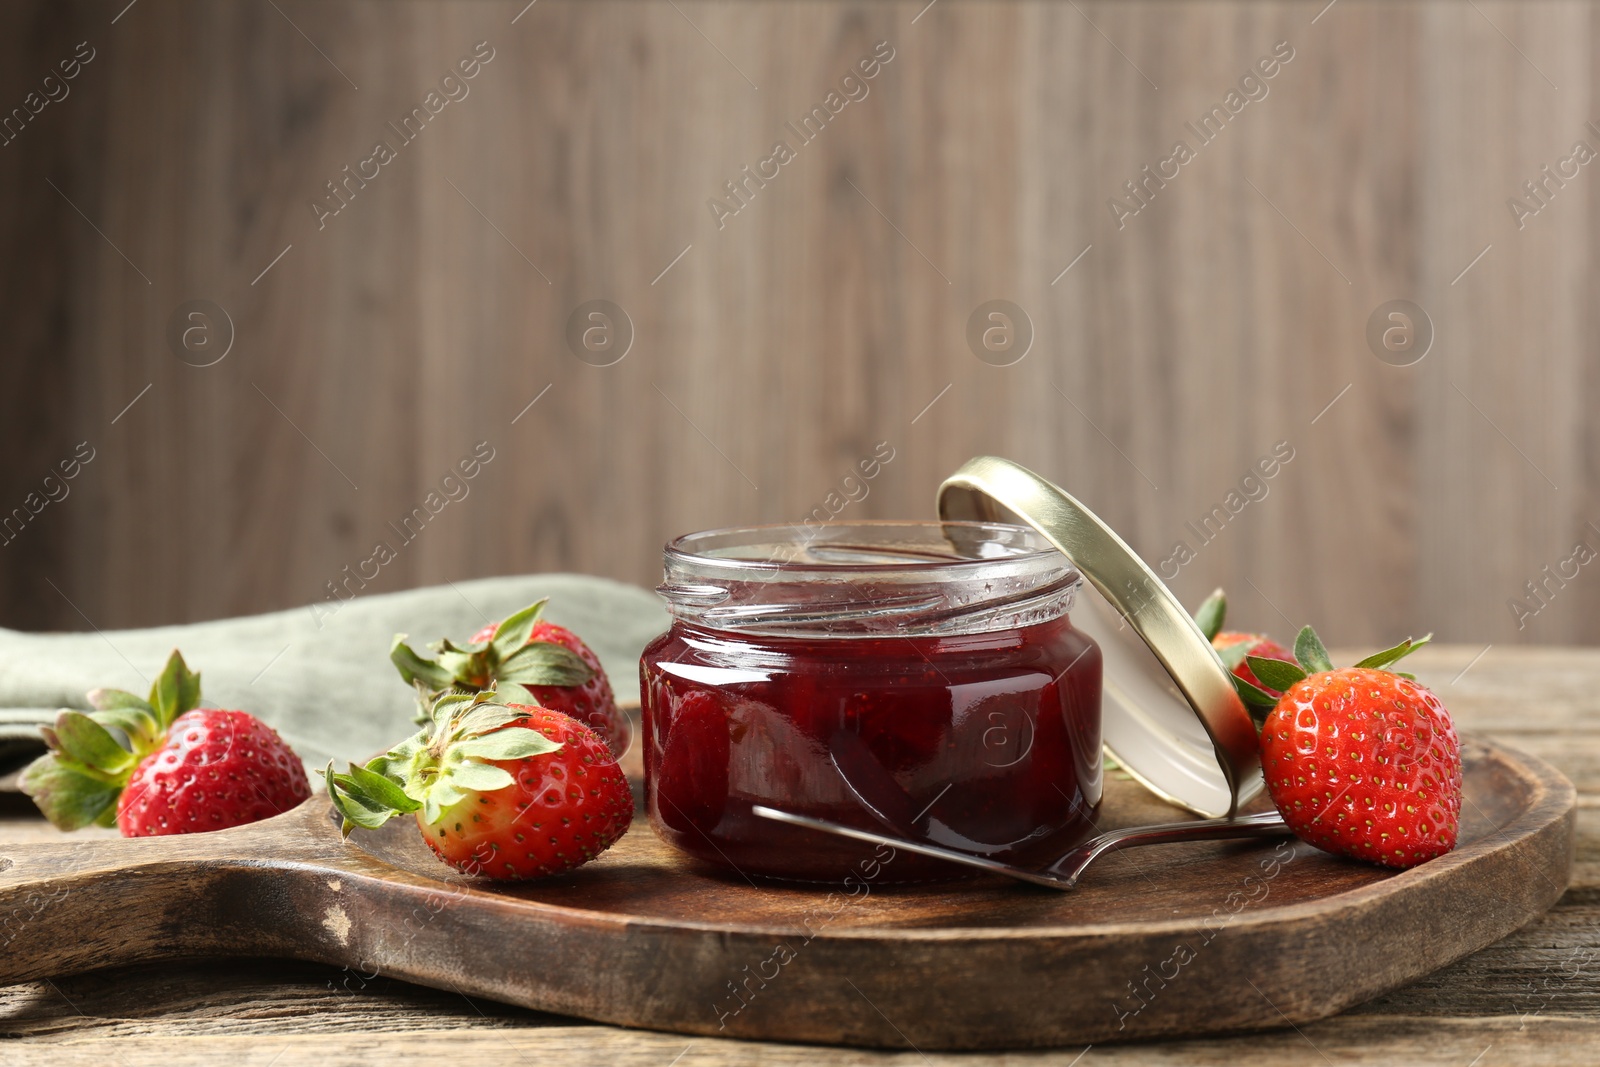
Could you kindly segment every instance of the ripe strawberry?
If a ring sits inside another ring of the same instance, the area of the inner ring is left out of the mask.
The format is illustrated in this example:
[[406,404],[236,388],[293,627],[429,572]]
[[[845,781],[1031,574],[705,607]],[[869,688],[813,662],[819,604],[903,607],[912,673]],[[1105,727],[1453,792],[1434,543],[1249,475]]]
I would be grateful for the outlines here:
[[1228,668],[1235,676],[1275,698],[1281,694],[1262,683],[1249,666],[1248,657],[1293,661],[1292,653],[1266,635],[1222,630],[1226,612],[1226,599],[1220,587],[1212,593],[1195,613],[1194,619]]
[[42,731],[50,751],[25,769],[21,785],[55,826],[68,831],[91,824],[118,825],[126,837],[215,830],[263,819],[292,808],[311,795],[302,764],[276,732],[245,712],[199,708],[200,675],[190,672],[176,649],[145,700],[121,690],[96,689],[87,696],[94,712],[60,711],[53,727]]
[[292,809],[311,795],[302,762],[274,730],[246,712],[234,710],[194,709],[175,719],[163,744],[137,764],[117,803],[117,821],[123,835],[133,837],[215,830],[261,820]]
[[[591,727],[605,740],[617,759],[625,752],[632,736],[628,718],[619,710],[607,676],[597,655],[572,631],[557,624],[539,621],[532,627],[526,644],[546,642],[566,648],[582,660],[592,673],[588,681],[572,686],[553,684],[542,685],[523,683],[532,704],[565,714]],[[473,643],[492,641],[496,626],[483,627],[473,638]]]
[[1225,631],[1212,638],[1212,644],[1236,677],[1259,688],[1273,697],[1281,696],[1279,692],[1261,682],[1248,663],[1249,657],[1291,661],[1294,654],[1266,635]]
[[[1266,718],[1261,739],[1263,769],[1269,793],[1291,829],[1303,839],[1324,850],[1396,868],[1411,867],[1452,850],[1457,842],[1463,778],[1459,742],[1450,716],[1436,695],[1409,676],[1385,669],[1429,639],[1406,641],[1347,668],[1334,668],[1314,631],[1306,626],[1295,643],[1300,664],[1257,658],[1249,661],[1259,677],[1284,691]],[[1241,697],[1255,699],[1241,687]]]
[[599,732],[617,759],[627,750],[631,732],[627,717],[618,710],[613,692],[598,657],[569,629],[538,619],[546,601],[542,600],[496,624],[489,624],[473,635],[464,649],[446,639],[432,645],[438,660],[425,660],[404,643],[404,635],[397,635],[391,649],[391,658],[405,680],[417,687],[423,722],[431,705],[446,692],[470,693],[497,688],[506,699],[516,699],[515,685],[526,691],[526,703],[567,714]]
[[602,739],[587,726],[563,714],[540,707],[496,704],[494,692],[445,695],[433,705],[430,720],[419,733],[362,767],[352,764],[345,775],[326,769],[330,798],[343,816],[343,831],[377,828],[398,814],[413,813],[427,844],[442,861],[466,874],[504,880],[534,879],[575,868],[603,853],[628,830],[633,814],[632,797],[626,780]]

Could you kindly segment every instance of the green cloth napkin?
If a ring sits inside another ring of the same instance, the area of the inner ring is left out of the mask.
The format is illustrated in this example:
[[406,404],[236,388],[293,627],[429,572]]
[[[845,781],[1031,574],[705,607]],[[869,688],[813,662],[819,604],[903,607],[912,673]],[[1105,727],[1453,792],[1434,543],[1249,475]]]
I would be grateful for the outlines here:
[[446,635],[461,642],[487,622],[497,620],[538,599],[550,598],[543,617],[574,630],[599,655],[620,703],[631,704],[638,700],[638,659],[645,645],[668,626],[668,616],[656,595],[645,589],[601,578],[567,573],[473,580],[274,613],[186,625],[122,631],[32,634],[0,629],[0,784],[15,789],[15,771],[44,750],[37,731],[63,707],[86,707],[85,692],[100,685],[146,693],[173,648],[180,648],[191,669],[201,672],[205,705],[248,710],[278,730],[313,770],[332,760],[364,759],[412,731],[414,697],[387,658],[394,634],[409,633],[416,648]]

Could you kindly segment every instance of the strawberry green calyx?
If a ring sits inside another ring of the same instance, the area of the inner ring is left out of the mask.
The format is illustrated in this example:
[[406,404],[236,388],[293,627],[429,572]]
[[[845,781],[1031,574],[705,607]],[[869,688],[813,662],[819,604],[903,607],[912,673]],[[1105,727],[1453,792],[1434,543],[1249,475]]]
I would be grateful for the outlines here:
[[526,713],[501,703],[493,689],[470,694],[447,693],[434,701],[422,730],[364,765],[349,764],[345,773],[334,772],[332,762],[325,772],[330,797],[343,818],[342,831],[346,838],[355,828],[376,829],[397,815],[420,812],[425,822],[436,822],[444,810],[476,794],[489,793],[514,784],[513,775],[495,761],[516,760],[557,751],[563,745],[534,730],[516,725]]
[[1246,661],[1250,651],[1256,642],[1246,640],[1237,642],[1222,649],[1216,650],[1219,657],[1230,672]]
[[116,821],[118,798],[140,760],[162,744],[174,719],[200,704],[200,675],[189,670],[180,653],[174,649],[146,699],[117,689],[94,689],[86,695],[92,711],[61,709],[53,726],[40,728],[49,751],[24,769],[20,785],[55,827],[72,831],[93,824],[111,827]]
[[[1282,692],[1311,675],[1332,671],[1335,667],[1323,643],[1312,627],[1308,625],[1301,630],[1295,641],[1295,662],[1252,656],[1245,657],[1245,661],[1262,683]],[[1408,638],[1396,645],[1367,657],[1353,666],[1360,668],[1383,670],[1414,680],[1414,675],[1389,670],[1394,663],[1431,641],[1432,633],[1417,639]],[[1235,676],[1232,680],[1243,702],[1256,707],[1271,708],[1277,704],[1277,699],[1255,686]]]
[[1227,611],[1227,603],[1224,590],[1219,586],[1206,598],[1193,614],[1194,621],[1229,671],[1233,671],[1243,663],[1251,649],[1255,647],[1260,639],[1259,635],[1245,634],[1228,635],[1238,639],[1222,648],[1215,648],[1218,637],[1223,634]]
[[1306,674],[1318,673],[1333,670],[1334,666],[1324,644],[1311,626],[1307,625],[1297,634],[1294,651],[1296,659]]
[[[1286,661],[1257,657],[1248,657],[1246,661],[1262,682],[1276,690],[1283,692],[1312,673],[1302,669],[1297,665]],[[1275,705],[1277,701],[1269,699],[1270,703]]]
[[[1374,654],[1356,663],[1355,667],[1387,670],[1395,662],[1431,641],[1432,633],[1415,640],[1409,638],[1397,645]],[[1408,678],[1413,676],[1400,672],[1392,672]]]
[[[1219,587],[1212,592],[1194,613],[1193,619],[1208,641],[1214,641],[1223,628],[1226,615],[1226,598],[1223,590]],[[1229,664],[1230,669],[1237,664]]]
[[423,713],[416,721],[423,722],[440,697],[448,693],[467,694],[499,688],[504,693],[510,686],[581,686],[590,680],[594,672],[576,653],[551,641],[529,641],[547,600],[541,600],[503,619],[489,640],[459,646],[447,639],[429,645],[437,658],[430,659],[420,655],[406,643],[406,634],[396,634],[389,656],[404,680],[415,687]]

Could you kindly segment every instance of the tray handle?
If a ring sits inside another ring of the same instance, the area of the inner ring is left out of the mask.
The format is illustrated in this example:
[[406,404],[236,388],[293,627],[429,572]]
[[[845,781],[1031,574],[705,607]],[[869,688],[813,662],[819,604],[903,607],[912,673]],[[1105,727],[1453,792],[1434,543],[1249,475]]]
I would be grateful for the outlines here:
[[271,904],[263,893],[272,871],[308,858],[312,849],[293,828],[300,820],[296,811],[263,822],[210,833],[123,840],[99,838],[16,844],[0,842],[0,986],[100,968],[169,957],[248,954],[297,955],[266,914],[261,921],[241,921]]

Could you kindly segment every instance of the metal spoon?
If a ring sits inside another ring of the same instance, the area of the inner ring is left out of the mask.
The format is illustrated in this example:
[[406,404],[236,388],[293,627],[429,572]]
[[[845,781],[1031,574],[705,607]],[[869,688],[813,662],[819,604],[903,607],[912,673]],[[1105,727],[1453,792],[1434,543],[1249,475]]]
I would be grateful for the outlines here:
[[1284,836],[1290,833],[1281,815],[1275,811],[1232,819],[1217,819],[1122,828],[1103,833],[1070,850],[1048,867],[1038,870],[1019,867],[945,847],[912,841],[757,805],[752,810],[759,817],[941,859],[1057,890],[1072,890],[1084,872],[1103,855],[1126,848],[1144,845],[1192,841]]

